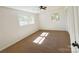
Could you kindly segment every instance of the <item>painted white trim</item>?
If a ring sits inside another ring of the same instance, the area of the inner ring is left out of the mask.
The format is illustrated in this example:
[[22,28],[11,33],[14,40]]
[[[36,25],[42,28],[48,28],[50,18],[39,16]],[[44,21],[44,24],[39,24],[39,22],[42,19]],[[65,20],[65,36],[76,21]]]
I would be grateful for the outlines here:
[[76,38],[75,37],[75,29],[74,16],[74,11],[73,7],[68,7],[66,10],[67,23],[68,28],[67,26],[68,30],[68,31],[70,35],[71,47],[71,51],[72,53],[76,53],[77,52],[75,47],[72,46],[72,43],[74,43]]

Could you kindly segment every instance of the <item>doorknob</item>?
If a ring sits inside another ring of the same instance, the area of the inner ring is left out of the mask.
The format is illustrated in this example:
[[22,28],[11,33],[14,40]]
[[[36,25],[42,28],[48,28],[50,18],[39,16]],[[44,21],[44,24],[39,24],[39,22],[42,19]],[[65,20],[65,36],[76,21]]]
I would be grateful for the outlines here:
[[73,48],[74,47],[77,47],[79,50],[79,45],[75,40],[75,43],[72,43]]

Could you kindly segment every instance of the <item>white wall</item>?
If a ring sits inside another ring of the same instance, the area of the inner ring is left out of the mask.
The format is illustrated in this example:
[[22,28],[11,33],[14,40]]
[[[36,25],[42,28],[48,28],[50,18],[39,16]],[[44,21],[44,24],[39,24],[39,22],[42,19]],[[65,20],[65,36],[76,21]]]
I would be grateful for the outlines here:
[[[65,30],[63,31],[68,30],[66,28],[67,26],[66,22],[67,22],[65,18],[65,14],[63,13],[65,13],[64,8],[60,8],[55,10],[51,10],[49,7],[49,10],[43,10],[45,11],[42,10],[39,17],[40,23],[40,27],[41,29],[52,30]],[[51,17],[54,13],[59,13],[60,17],[60,20],[58,21],[53,21],[52,22]],[[55,9],[52,7],[51,7],[51,8]]]
[[[25,37],[26,37],[31,34],[37,31],[38,31],[39,27],[38,24],[39,26],[38,21],[38,14],[28,13],[30,12],[25,12],[17,10],[7,8],[3,7],[0,7],[0,50],[1,50],[9,46],[22,39]],[[17,16],[19,14],[23,15],[21,14],[26,15],[34,15],[35,17],[35,24],[23,26],[24,27],[19,26],[19,24]]]

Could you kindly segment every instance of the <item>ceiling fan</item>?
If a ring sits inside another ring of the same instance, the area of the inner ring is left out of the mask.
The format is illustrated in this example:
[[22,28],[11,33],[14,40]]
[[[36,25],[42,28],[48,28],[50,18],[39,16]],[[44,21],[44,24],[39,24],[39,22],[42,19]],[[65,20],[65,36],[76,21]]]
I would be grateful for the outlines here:
[[40,6],[40,9],[46,10],[47,7],[45,6]]

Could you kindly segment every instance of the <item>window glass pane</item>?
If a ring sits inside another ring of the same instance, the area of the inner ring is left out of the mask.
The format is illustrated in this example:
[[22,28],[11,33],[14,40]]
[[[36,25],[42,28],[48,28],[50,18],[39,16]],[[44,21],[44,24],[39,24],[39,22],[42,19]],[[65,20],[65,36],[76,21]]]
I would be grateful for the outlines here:
[[26,25],[33,24],[35,23],[35,19],[34,16],[21,16],[21,14],[18,18],[19,22],[19,25],[22,26]]
[[59,15],[60,14],[56,13],[52,15],[51,18],[53,20],[59,20]]

